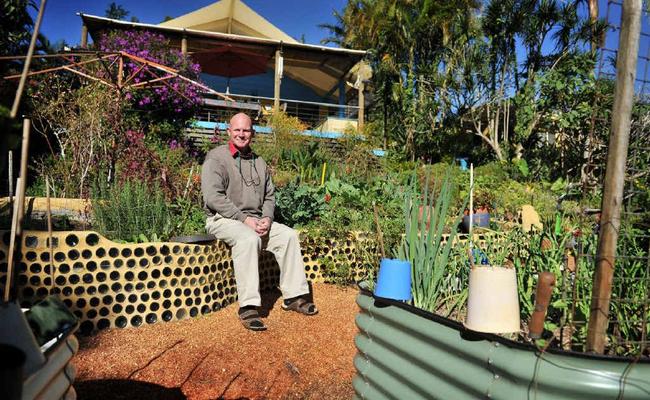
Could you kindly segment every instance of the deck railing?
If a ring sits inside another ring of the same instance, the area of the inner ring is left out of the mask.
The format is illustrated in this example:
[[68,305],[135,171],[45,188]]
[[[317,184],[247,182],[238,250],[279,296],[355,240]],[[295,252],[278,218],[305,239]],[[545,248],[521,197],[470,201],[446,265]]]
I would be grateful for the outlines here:
[[[291,116],[297,117],[306,125],[307,129],[326,130],[343,130],[343,127],[349,123],[352,127],[356,128],[358,119],[358,106],[285,99],[280,99],[280,108]],[[227,122],[232,115],[238,112],[247,112],[254,120],[259,121],[272,112],[274,99],[269,97],[232,94],[227,95],[235,101],[230,101],[205,94],[204,99],[204,104],[197,117],[200,121],[215,122]],[[333,128],[334,121],[336,126]]]

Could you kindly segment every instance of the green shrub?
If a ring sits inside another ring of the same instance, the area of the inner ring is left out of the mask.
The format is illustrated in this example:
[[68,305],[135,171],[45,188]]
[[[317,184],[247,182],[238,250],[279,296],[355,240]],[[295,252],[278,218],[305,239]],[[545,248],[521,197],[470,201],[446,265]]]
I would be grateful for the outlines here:
[[93,196],[93,225],[99,232],[110,239],[136,242],[155,241],[168,238],[172,230],[171,210],[165,201],[162,191],[155,185],[151,188],[145,184],[138,181],[126,181],[121,184],[113,185],[109,187],[98,185]]

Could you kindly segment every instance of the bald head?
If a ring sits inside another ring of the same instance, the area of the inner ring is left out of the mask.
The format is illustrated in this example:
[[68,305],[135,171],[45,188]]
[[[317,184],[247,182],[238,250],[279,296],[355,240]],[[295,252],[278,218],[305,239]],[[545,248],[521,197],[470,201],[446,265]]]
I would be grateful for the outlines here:
[[235,114],[230,120],[230,124],[232,127],[233,123],[235,123],[241,120],[241,121],[246,123],[251,126],[252,126],[252,121],[250,117],[246,114],[242,112],[239,113]]
[[250,145],[254,132],[252,126],[252,120],[246,113],[238,113],[231,118],[229,126],[227,130],[232,144],[242,153],[246,153],[250,151]]

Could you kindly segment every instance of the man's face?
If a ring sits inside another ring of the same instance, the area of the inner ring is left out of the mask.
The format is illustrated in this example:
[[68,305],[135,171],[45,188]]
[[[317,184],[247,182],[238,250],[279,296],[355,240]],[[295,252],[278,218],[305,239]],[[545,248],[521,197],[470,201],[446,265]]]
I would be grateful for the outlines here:
[[253,136],[252,123],[249,117],[243,114],[238,114],[232,118],[228,130],[229,136],[231,141],[238,150],[248,150]]

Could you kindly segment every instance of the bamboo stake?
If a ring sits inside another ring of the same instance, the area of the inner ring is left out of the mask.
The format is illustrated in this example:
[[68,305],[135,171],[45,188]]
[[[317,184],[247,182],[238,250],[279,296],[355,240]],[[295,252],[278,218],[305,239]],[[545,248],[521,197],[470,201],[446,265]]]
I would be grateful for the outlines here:
[[23,91],[30,65],[39,31],[46,4],[46,0],[41,0],[41,3],[37,17],[27,55],[23,68],[20,81],[16,93],[10,116],[13,120],[17,115]]
[[24,200],[27,172],[27,164],[29,141],[31,122],[29,119],[23,119],[23,136],[21,152],[21,158],[20,173],[17,185],[17,191],[14,206],[14,213],[12,221],[10,243],[8,255],[8,262],[4,295],[4,303],[9,301],[13,278],[13,266],[16,261],[20,261],[21,256],[22,238],[22,223],[24,208]]
[[[12,281],[13,277],[12,278],[14,260],[13,255],[16,241],[15,240],[15,234],[17,229],[17,225],[19,209],[18,202],[14,200],[13,208],[11,228],[11,233],[9,246],[8,253],[8,258],[6,280],[5,284],[3,300],[5,303],[9,301]],[[21,185],[19,177],[16,184],[17,188]]]
[[607,330],[609,322],[609,311],[618,235],[625,177],[625,170],[630,131],[631,113],[634,100],[634,86],[640,33],[642,4],[640,0],[623,1],[623,8],[617,64],[617,79],[614,104],[612,111],[612,123],[603,193],[601,223],[591,304],[586,347],[588,351],[603,353],[607,339]]
[[383,239],[383,235],[379,224],[379,219],[377,207],[374,201],[373,202],[373,207],[375,223],[378,235],[378,240],[382,257],[382,259],[385,258],[385,251]]
[[55,282],[54,252],[53,247],[53,243],[51,207],[50,188],[50,180],[48,176],[46,176],[46,189],[47,211],[48,237],[48,242],[50,265],[51,284],[50,289],[50,293],[53,293]]

